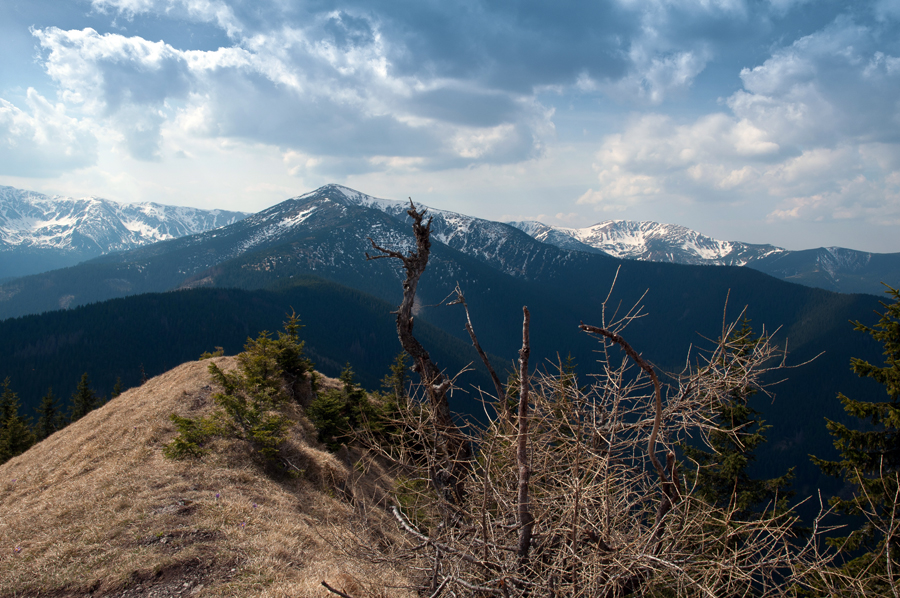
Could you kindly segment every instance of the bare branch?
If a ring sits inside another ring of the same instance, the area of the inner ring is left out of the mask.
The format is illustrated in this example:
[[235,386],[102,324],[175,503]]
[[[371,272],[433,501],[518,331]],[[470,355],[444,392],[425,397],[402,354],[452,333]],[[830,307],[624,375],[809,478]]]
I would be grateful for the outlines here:
[[321,581],[321,585],[324,587],[330,592],[339,596],[343,598],[354,598],[354,597],[341,591],[334,588],[324,581]]
[[453,302],[462,304],[466,314],[467,321],[465,327],[471,338],[473,345],[481,358],[488,371],[494,385],[497,399],[503,411],[507,411],[507,399],[505,391],[501,382],[490,362],[486,354],[483,350],[475,334],[467,304],[464,296],[458,284],[455,290],[458,298]]
[[655,392],[655,414],[652,432],[648,441],[647,452],[663,483],[668,481],[667,475],[655,453],[655,446],[661,423],[662,413],[662,404],[660,383],[653,367],[647,362],[620,336],[603,328],[582,324],[578,327],[587,332],[601,335],[620,345],[626,353],[630,357],[649,375],[653,383]]
[[519,405],[517,422],[518,426],[517,449],[516,454],[518,469],[518,483],[517,510],[519,530],[518,556],[522,565],[527,561],[532,538],[533,518],[530,508],[529,491],[530,469],[528,459],[529,409],[529,380],[528,363],[530,352],[529,330],[530,326],[530,314],[527,307],[523,307],[523,318],[522,347],[519,353],[520,375]]
[[[684,372],[663,384],[654,368],[622,338],[621,329],[642,312],[637,304],[616,319],[614,327],[581,327],[608,340],[600,352],[599,371],[587,387],[563,370],[530,372],[530,313],[523,307],[523,339],[517,370],[520,383],[518,414],[487,413],[487,423],[466,427],[467,440],[480,453],[461,474],[469,491],[452,504],[431,492],[425,483],[442,464],[440,451],[430,450],[440,443],[437,411],[429,400],[414,404],[405,417],[401,447],[391,452],[402,456],[402,509],[392,511],[411,544],[405,550],[409,569],[422,579],[422,595],[463,596],[589,596],[619,598],[629,595],[725,596],[794,596],[801,587],[815,594],[844,593],[863,597],[862,586],[831,565],[838,551],[822,546],[823,536],[833,530],[818,518],[805,541],[793,534],[797,519],[770,506],[749,517],[733,503],[723,506],[705,502],[695,480],[684,480],[673,451],[657,452],[684,441],[703,442],[715,425],[709,410],[733,388],[764,386],[759,377],[785,366],[776,347],[765,338],[735,358],[721,358],[734,347],[716,338],[703,360],[687,360]],[[886,595],[893,591],[894,561],[884,577],[886,550],[878,556]],[[873,525],[900,531],[900,520],[873,520]],[[628,358],[616,358],[616,343]],[[426,385],[419,397],[434,390]]]

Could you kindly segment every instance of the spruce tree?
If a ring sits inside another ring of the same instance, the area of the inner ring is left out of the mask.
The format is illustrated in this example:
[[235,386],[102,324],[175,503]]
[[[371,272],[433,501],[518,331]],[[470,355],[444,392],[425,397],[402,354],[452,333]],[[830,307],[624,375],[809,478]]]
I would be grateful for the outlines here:
[[350,428],[353,429],[371,417],[373,413],[373,408],[368,400],[367,393],[355,383],[355,374],[349,362],[347,362],[339,377],[343,385],[342,392],[345,407],[344,410]]
[[10,389],[10,378],[6,377],[2,384],[3,391],[0,394],[0,426],[12,416],[14,411],[18,409],[18,395]]
[[862,551],[861,555],[845,564],[844,571],[854,577],[866,570],[866,589],[874,595],[888,592],[892,584],[888,577],[900,574],[900,533],[895,522],[900,521],[898,474],[900,470],[900,290],[887,286],[894,303],[880,302],[885,309],[875,327],[867,326],[858,321],[854,322],[854,329],[868,334],[883,346],[884,364],[876,365],[859,358],[851,358],[851,368],[860,378],[870,378],[882,386],[888,400],[876,400],[881,393],[874,390],[866,399],[852,399],[842,394],[837,394],[847,414],[861,421],[858,429],[826,419],[828,429],[840,454],[840,460],[833,461],[812,457],[813,461],[828,475],[842,478],[853,491],[850,497],[834,496],[830,502],[838,512],[863,517],[866,521],[847,536],[830,539],[831,544],[849,551]]
[[329,450],[336,451],[341,445],[350,428],[346,414],[346,405],[340,389],[329,389],[318,393],[307,409],[306,413],[316,428],[319,442],[325,443]]
[[394,404],[398,404],[408,396],[407,386],[409,381],[408,374],[409,369],[407,355],[404,351],[400,351],[395,357],[394,361],[390,367],[390,374],[386,375],[382,380],[382,386]]
[[[239,438],[249,443],[256,453],[270,463],[276,463],[283,443],[287,440],[292,421],[286,410],[291,398],[298,401],[297,385],[308,375],[314,374],[313,364],[303,356],[303,342],[298,339],[299,319],[293,312],[284,324],[286,332],[279,332],[277,339],[273,339],[268,331],[262,331],[256,339],[248,338],[243,351],[237,356],[238,368],[233,371],[223,371],[213,362],[209,364],[208,371],[223,390],[212,395],[219,409],[206,417],[187,418],[172,414],[170,418],[178,431],[178,436],[163,448],[166,457],[176,459],[201,456],[209,450],[203,444],[212,437]],[[213,354],[206,354],[200,357],[206,359],[217,356]]]
[[122,386],[121,378],[117,377],[116,381],[111,394],[111,399],[114,399],[121,395],[123,391]]
[[[749,406],[749,399],[758,391],[754,388],[737,382],[712,409],[708,416],[715,428],[709,431],[707,448],[687,445],[683,446],[684,455],[697,466],[696,475],[697,496],[708,504],[732,511],[734,520],[745,520],[772,508],[772,501],[788,498],[786,490],[793,476],[791,471],[777,478],[762,480],[751,477],[748,469],[755,459],[755,450],[766,441],[765,433],[770,426],[765,425],[758,411]],[[741,380],[740,371],[758,343],[764,341],[763,337],[754,338],[750,321],[745,318],[740,327],[726,342],[729,349],[723,353],[719,366],[732,372],[735,380]]]
[[0,464],[24,452],[34,444],[34,436],[28,421],[19,415],[20,404],[16,393],[10,389],[10,380],[7,376],[3,383],[3,391],[0,395],[0,431]]
[[89,375],[85,372],[77,386],[76,391],[72,396],[72,403],[70,411],[70,421],[75,422],[97,407],[97,399],[94,391],[90,388]]
[[390,367],[390,373],[384,376],[382,380],[382,391],[373,394],[376,400],[376,404],[366,423],[366,427],[378,444],[385,445],[392,444],[401,432],[399,425],[403,406],[407,405],[408,393],[409,371],[407,355],[405,351],[401,351],[395,357],[394,361]]
[[48,437],[61,428],[63,424],[60,411],[54,394],[52,388],[48,388],[47,394],[43,397],[38,409],[38,420],[35,429],[35,435],[36,441],[40,441]]
[[347,362],[338,379],[342,382],[342,389],[329,389],[318,393],[307,409],[307,415],[317,428],[319,441],[325,443],[330,450],[337,450],[344,442],[348,441],[353,431],[364,425],[372,430],[372,423],[377,431],[381,428],[381,414],[369,400],[367,393],[355,383],[355,377],[351,365]]

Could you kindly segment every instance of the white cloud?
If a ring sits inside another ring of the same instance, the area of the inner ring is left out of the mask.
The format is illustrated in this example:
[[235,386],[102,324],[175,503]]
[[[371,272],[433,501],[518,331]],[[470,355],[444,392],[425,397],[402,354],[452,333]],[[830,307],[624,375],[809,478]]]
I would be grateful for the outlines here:
[[743,15],[748,11],[744,0],[617,0],[620,4],[632,9],[637,9],[647,13],[658,13],[668,9],[675,8],[700,13],[714,13],[718,12]]
[[597,209],[609,210],[648,201],[687,201],[761,204],[772,220],[802,219],[811,221],[861,219],[874,222],[880,219],[896,219],[900,213],[896,182],[900,160],[900,60],[878,49],[877,34],[842,17],[826,28],[777,51],[760,66],[740,72],[744,87],[724,101],[731,113],[713,113],[683,124],[666,115],[652,114],[634,117],[621,133],[606,137],[594,163],[600,187],[584,194],[578,202],[596,204]]
[[160,141],[166,129],[180,127],[191,134],[246,139],[310,153],[355,159],[374,156],[417,157],[430,168],[476,161],[498,162],[517,161],[540,152],[542,137],[552,133],[551,114],[536,102],[502,95],[460,91],[456,105],[432,94],[433,87],[414,79],[391,76],[381,39],[374,25],[358,35],[359,23],[340,29],[347,16],[333,15],[305,29],[287,27],[244,40],[241,45],[211,51],[179,50],[168,44],[114,34],[100,34],[94,30],[66,31],[56,28],[33,31],[46,53],[45,70],[59,85],[61,99],[116,129],[131,157],[146,160],[160,159]]
[[26,101],[30,112],[26,112],[0,97],[0,174],[9,175],[42,177],[54,175],[64,171],[89,166],[97,160],[97,141],[89,124],[68,116],[62,104],[53,105],[33,89],[28,89]]
[[101,12],[116,12],[130,21],[139,15],[150,13],[184,16],[194,20],[206,22],[214,22],[230,36],[237,36],[242,30],[242,26],[231,8],[225,2],[212,0],[91,0],[92,7]]
[[776,52],[761,65],[741,72],[744,90],[729,97],[728,104],[738,118],[745,118],[788,143],[807,146],[833,144],[839,139],[853,138],[863,141],[872,141],[887,137],[896,138],[900,131],[900,58],[888,55],[880,50],[877,32],[840,17],[833,24],[814,34],[801,38],[788,47]]
[[794,8],[815,1],[813,0],[769,0],[769,3],[776,14],[783,17],[787,13]]

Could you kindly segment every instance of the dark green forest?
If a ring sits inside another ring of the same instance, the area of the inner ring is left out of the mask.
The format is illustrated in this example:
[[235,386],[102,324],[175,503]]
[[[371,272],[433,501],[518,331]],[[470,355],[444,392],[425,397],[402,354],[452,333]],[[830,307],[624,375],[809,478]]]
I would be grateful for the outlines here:
[[[262,330],[277,331],[292,309],[300,316],[307,354],[319,371],[335,378],[349,361],[361,386],[376,391],[399,349],[392,315],[395,305],[359,291],[317,278],[297,276],[275,290],[199,289],[135,296],[0,322],[0,379],[7,378],[22,402],[22,414],[37,422],[37,409],[50,387],[66,412],[81,376],[87,372],[97,398],[110,398],[117,382],[126,389],[217,347],[233,355]],[[673,321],[655,314],[671,312],[670,298],[652,290],[645,299],[647,316],[629,327],[629,341],[664,372],[678,373],[692,344],[695,352],[711,345],[721,326],[729,284],[733,284],[726,318],[736,318],[749,297],[755,300],[744,313],[759,333],[766,323],[756,316],[763,312],[768,320],[795,323],[774,336],[777,343],[788,341],[788,364],[799,364],[823,352],[813,362],[779,374],[770,397],[760,392],[750,400],[770,427],[768,441],[759,447],[754,473],[766,477],[780,476],[788,466],[796,466],[795,489],[802,494],[821,488],[836,491],[840,483],[809,463],[807,455],[833,456],[834,450],[822,418],[847,422],[836,393],[864,396],[878,391],[850,371],[850,358],[878,359],[878,345],[872,339],[854,332],[847,316],[874,323],[879,302],[873,297],[840,295],[782,283],[784,292],[807,295],[805,303],[789,296],[767,302],[746,283],[741,271],[722,268],[721,298],[690,297],[682,319]],[[596,294],[607,294],[609,281],[599,282],[580,302],[583,314],[551,293],[536,291],[534,285],[503,286],[467,295],[478,336],[504,375],[513,365],[518,314],[507,306],[518,301],[529,305],[533,315],[534,364],[545,368],[570,355],[580,375],[591,374],[597,342],[577,330],[578,322],[600,317],[596,309],[586,309]],[[461,376],[454,408],[463,413],[480,413],[473,387],[492,388],[463,329],[464,315],[459,306],[424,307],[416,326],[439,365],[452,374],[475,362],[473,371]],[[617,288],[624,288],[622,306],[638,298],[628,277],[643,278],[654,265],[642,265],[633,275],[623,268]],[[665,281],[672,269],[660,268],[658,281]],[[684,267],[683,275],[690,276],[697,268]]]

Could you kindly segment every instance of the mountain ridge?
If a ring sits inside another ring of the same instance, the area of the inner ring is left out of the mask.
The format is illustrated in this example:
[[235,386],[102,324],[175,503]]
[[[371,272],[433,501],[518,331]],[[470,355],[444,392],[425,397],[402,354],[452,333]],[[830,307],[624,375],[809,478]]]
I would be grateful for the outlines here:
[[[877,296],[835,293],[790,283],[744,267],[687,265],[617,259],[602,253],[568,250],[538,241],[519,230],[499,222],[480,232],[478,219],[434,211],[430,262],[417,291],[417,322],[429,322],[462,343],[469,343],[460,306],[445,306],[457,286],[464,292],[481,345],[493,355],[511,356],[521,348],[521,307],[527,305],[532,314],[531,334],[534,363],[550,368],[568,353],[587,368],[595,360],[596,342],[577,330],[580,321],[603,326],[640,300],[648,317],[637,318],[628,326],[628,341],[661,371],[680,371],[689,347],[714,339],[723,322],[723,304],[727,302],[730,320],[740,313],[753,321],[754,329],[774,335],[773,342],[790,342],[792,363],[802,363],[825,351],[825,355],[778,387],[779,395],[794,398],[769,409],[773,441],[768,457],[799,459],[809,453],[826,454],[831,444],[826,431],[808,432],[805,425],[813,413],[841,420],[840,404],[822,403],[838,389],[850,395],[857,388],[847,367],[851,355],[868,359],[878,353],[855,334],[847,320],[868,321],[878,305]],[[385,203],[358,197],[356,203],[339,187],[322,187],[223,228],[104,256],[68,269],[23,278],[0,286],[0,318],[99,302],[91,312],[105,322],[105,329],[124,330],[117,318],[147,318],[146,309],[113,316],[102,301],[115,297],[173,290],[276,289],[307,276],[318,276],[397,306],[400,299],[404,268],[396,259],[366,260],[373,251],[368,238],[391,250],[411,249],[411,233],[401,203]],[[208,303],[189,314],[176,305],[154,316],[161,327],[192,328],[217,325],[214,319],[231,312],[238,325],[247,323],[250,305],[260,298],[246,295],[234,310],[220,310]],[[372,322],[348,323],[347,315],[357,310],[350,308],[325,315],[301,314],[334,326],[346,326],[365,335],[376,334]],[[3,323],[55,330],[48,322],[70,311]],[[97,325],[86,322],[72,328],[73,333]],[[392,317],[385,315],[382,324],[392,329]],[[811,484],[814,473],[806,472],[803,484]],[[131,368],[141,358],[131,354]],[[31,368],[25,362],[13,372]],[[288,302],[278,312],[291,311]],[[167,293],[167,301],[180,293]]]
[[[411,598],[415,594],[400,587],[412,583],[390,565],[347,555],[357,546],[352,537],[376,547],[400,541],[395,521],[382,505],[391,479],[373,460],[354,449],[335,456],[317,442],[314,429],[298,406],[290,409],[290,432],[282,450],[300,472],[297,476],[277,475],[258,465],[245,443],[232,439],[213,439],[211,456],[186,462],[164,458],[162,449],[178,432],[169,416],[198,417],[215,409],[214,384],[207,367],[213,362],[226,371],[238,367],[236,357],[216,357],[211,361],[187,361],[127,391],[0,466],[0,503],[3,507],[0,530],[6,548],[0,559],[0,596],[87,596],[160,598],[182,596],[322,596],[322,579],[347,591],[359,592],[357,578],[378,587],[393,587],[392,596]],[[341,382],[319,376],[320,386],[337,389]]]
[[744,266],[753,261],[772,254],[782,253],[787,250],[770,245],[760,245],[714,239],[681,225],[663,224],[653,221],[606,220],[583,228],[571,228],[547,225],[536,221],[522,221],[509,223],[537,239],[556,244],[560,241],[553,233],[571,238],[582,244],[619,258],[701,265],[717,265]]
[[789,250],[771,245],[717,240],[683,226],[646,221],[606,220],[581,229],[547,225],[537,221],[514,221],[508,223],[536,239],[562,248],[579,251],[599,251],[621,259],[699,265],[748,267],[788,281],[838,292],[878,294],[883,290],[879,283],[886,282],[894,286],[900,284],[900,253],[879,254],[838,247],[825,247],[803,250]]
[[79,198],[52,196],[0,185],[0,257],[0,279],[31,274],[69,266],[106,253],[126,250],[168,239],[177,238],[230,224],[244,218],[246,213],[221,210],[208,210],[146,202],[125,204],[97,197]]
[[[377,198],[338,184],[330,184],[288,199],[255,214],[166,206],[152,203],[122,204],[99,198],[70,199],[0,186],[0,257],[0,283],[21,276],[70,266],[83,261],[160,242],[200,235],[184,245],[201,244],[216,236],[204,233],[249,218],[246,227],[254,229],[241,244],[222,249],[229,260],[252,250],[273,246],[310,218],[321,219],[323,204],[291,212],[290,207],[308,204],[313,198],[326,199],[341,207],[323,211],[336,225],[342,209],[355,207],[373,209],[405,222],[408,202]],[[900,253],[878,254],[837,247],[829,247],[795,251],[770,245],[717,240],[683,226],[649,221],[606,220],[584,228],[553,226],[536,221],[497,222],[419,204],[430,211],[434,239],[516,276],[525,276],[529,259],[523,251],[541,251],[523,240],[520,234],[561,250],[608,255],[617,259],[684,264],[750,267],[783,280],[833,291],[881,294],[881,282],[900,285]],[[182,275],[214,266],[210,260],[197,259],[183,267]],[[391,241],[405,248],[403,237],[392,234]]]

